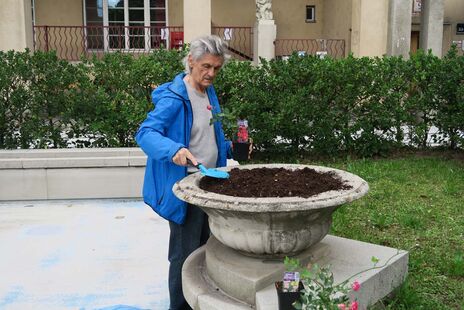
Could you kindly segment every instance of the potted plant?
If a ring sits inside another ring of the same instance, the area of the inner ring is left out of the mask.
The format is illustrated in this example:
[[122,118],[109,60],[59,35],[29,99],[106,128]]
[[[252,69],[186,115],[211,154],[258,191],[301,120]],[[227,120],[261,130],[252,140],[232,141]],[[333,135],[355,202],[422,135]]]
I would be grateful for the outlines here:
[[232,156],[234,160],[241,161],[246,161],[250,159],[252,148],[252,140],[249,135],[248,121],[242,116],[237,117],[238,113],[235,111],[225,108],[223,112],[214,114],[210,122],[211,124],[216,121],[221,121],[223,125],[226,135],[232,139]]
[[284,261],[287,270],[292,270],[292,272],[285,272],[283,283],[287,274],[299,274],[298,278],[300,286],[295,294],[291,295],[292,301],[290,308],[286,302],[290,298],[290,294],[283,302],[283,306],[281,309],[281,297],[284,293],[280,292],[276,281],[276,285],[279,301],[279,310],[290,309],[313,310],[358,310],[359,305],[357,300],[350,300],[347,293],[351,290],[357,292],[361,287],[358,281],[354,281],[350,287],[349,281],[352,277],[338,284],[334,284],[334,278],[329,266],[321,267],[317,265],[310,265],[306,268],[302,267],[298,259],[290,258],[286,257]]
[[251,140],[248,134],[248,121],[245,119],[237,119],[237,128],[235,136],[233,142],[233,158],[238,161],[245,161],[250,159],[251,149]]
[[282,281],[276,281],[275,285],[277,292],[278,298],[278,302],[279,310],[294,310],[293,304],[300,298],[300,291],[304,290],[303,284],[300,280],[299,271],[286,271]]

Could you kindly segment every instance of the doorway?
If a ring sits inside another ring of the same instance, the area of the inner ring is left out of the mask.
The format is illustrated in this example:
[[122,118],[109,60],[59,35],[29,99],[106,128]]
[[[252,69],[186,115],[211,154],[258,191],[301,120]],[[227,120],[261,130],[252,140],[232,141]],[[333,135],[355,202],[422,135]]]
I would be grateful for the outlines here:
[[410,52],[412,53],[416,53],[419,48],[420,38],[420,32],[418,31],[412,31],[411,33],[411,37]]

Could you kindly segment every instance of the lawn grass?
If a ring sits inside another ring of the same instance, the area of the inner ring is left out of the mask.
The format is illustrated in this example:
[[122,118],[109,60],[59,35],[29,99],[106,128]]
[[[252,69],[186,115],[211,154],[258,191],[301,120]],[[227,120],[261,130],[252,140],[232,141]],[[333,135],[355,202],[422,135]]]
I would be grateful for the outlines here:
[[[383,300],[373,309],[464,309],[464,161],[460,159],[447,159],[442,153],[434,153],[428,156],[411,154],[394,158],[317,161],[306,158],[286,158],[285,162],[298,162],[304,164],[317,164],[341,169],[354,173],[367,181],[370,187],[369,193],[358,201],[340,208],[335,212],[331,234],[409,251],[409,272],[407,280],[396,292],[394,296]],[[265,162],[283,162],[279,159],[267,158]]]

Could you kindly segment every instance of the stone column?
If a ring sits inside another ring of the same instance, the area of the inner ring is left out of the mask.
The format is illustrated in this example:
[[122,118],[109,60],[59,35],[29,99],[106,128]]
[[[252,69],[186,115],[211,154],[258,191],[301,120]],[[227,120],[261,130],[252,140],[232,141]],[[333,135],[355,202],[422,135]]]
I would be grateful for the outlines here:
[[184,33],[184,42],[187,43],[200,36],[207,35],[211,35],[211,0],[184,0],[184,21],[183,25]]
[[388,0],[352,0],[352,22],[351,45],[351,50],[355,56],[359,57],[366,56],[381,56],[386,54],[387,31],[388,17]]
[[11,50],[16,50],[20,51],[26,48],[33,49],[33,36],[32,19],[31,0],[1,0],[0,19],[0,49],[4,51]]
[[402,56],[407,59],[409,56],[411,40],[412,7],[412,0],[390,0],[389,9],[388,38],[387,36],[387,55]]
[[276,38],[276,27],[275,23],[273,19],[272,8],[272,0],[256,0],[256,22],[254,27],[253,58],[255,64],[259,64],[259,58],[261,57],[265,59],[270,60],[275,57],[275,47],[274,42]]
[[444,12],[444,0],[422,0],[421,13],[420,43],[419,44],[421,49],[427,50],[431,49],[434,55],[441,57],[442,55],[443,28]]

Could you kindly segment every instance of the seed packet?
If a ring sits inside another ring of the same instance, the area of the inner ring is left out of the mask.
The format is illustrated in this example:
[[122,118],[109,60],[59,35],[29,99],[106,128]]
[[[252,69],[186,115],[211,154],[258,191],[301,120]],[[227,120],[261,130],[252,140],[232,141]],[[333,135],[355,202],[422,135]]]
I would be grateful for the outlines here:
[[299,272],[285,272],[284,274],[282,291],[285,292],[297,292],[298,290],[300,278]]

